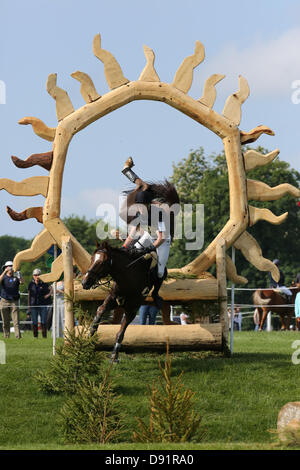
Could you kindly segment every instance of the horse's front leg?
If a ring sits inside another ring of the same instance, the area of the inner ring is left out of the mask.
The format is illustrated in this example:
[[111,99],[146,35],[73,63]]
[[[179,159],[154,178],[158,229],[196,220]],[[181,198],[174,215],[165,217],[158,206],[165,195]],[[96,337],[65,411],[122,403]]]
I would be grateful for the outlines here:
[[107,296],[102,305],[97,308],[96,314],[94,318],[90,327],[90,336],[93,336],[97,330],[103,315],[108,311],[112,309],[117,305],[116,300],[115,293],[112,293]]
[[125,315],[122,321],[120,330],[119,331],[116,336],[116,340],[111,358],[111,362],[119,362],[118,355],[119,357],[119,351],[127,328],[134,318],[136,314],[136,312],[132,312],[129,314],[125,311]]

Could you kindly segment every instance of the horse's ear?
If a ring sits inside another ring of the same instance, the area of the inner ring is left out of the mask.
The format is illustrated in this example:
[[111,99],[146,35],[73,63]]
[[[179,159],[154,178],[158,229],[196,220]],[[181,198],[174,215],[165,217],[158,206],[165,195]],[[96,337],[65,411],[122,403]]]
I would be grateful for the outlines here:
[[98,239],[95,240],[96,248],[98,249],[100,247],[100,243],[99,243]]

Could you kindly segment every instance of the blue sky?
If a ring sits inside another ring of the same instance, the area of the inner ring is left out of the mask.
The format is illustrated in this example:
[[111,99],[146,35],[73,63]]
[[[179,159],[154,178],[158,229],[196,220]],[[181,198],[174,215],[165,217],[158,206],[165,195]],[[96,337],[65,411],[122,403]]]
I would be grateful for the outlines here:
[[[103,65],[92,53],[92,42],[95,34],[101,33],[102,47],[114,54],[121,66],[124,74],[130,80],[137,80],[145,64],[143,45],[151,47],[156,54],[155,67],[161,81],[170,83],[183,59],[194,52],[196,39],[205,45],[205,61],[195,70],[193,85],[188,94],[197,99],[201,96],[204,82],[213,73],[226,73],[226,78],[218,84],[215,109],[221,112],[227,96],[237,90],[239,73],[247,79],[250,87],[250,96],[244,104],[240,129],[247,131],[260,124],[267,125],[275,131],[275,137],[264,136],[257,142],[271,150],[278,148],[282,151],[279,156],[300,172],[300,146],[299,142],[300,106],[292,102],[292,83],[300,78],[300,1],[241,1],[164,0],[140,1],[135,0],[107,2],[87,0],[83,2],[75,0],[0,0],[0,80],[6,83],[6,104],[0,104],[1,142],[1,176],[19,181],[28,177],[47,173],[42,168],[16,169],[10,159],[11,154],[24,158],[33,153],[50,151],[52,144],[41,139],[32,132],[31,127],[18,125],[18,120],[25,116],[36,116],[53,128],[57,125],[54,100],[46,92],[46,80],[50,73],[58,73],[57,85],[67,90],[75,109],[85,104],[79,92],[80,84],[69,75],[78,69],[91,75],[99,95],[109,91],[103,72]],[[94,219],[98,204],[117,200],[119,192],[128,187],[127,181],[120,171],[126,158],[130,155],[134,158],[137,173],[149,179],[159,179],[172,175],[172,162],[177,163],[193,149],[203,146],[207,153],[222,151],[222,143],[215,135],[172,108],[158,102],[142,101],[132,103],[97,121],[76,136],[70,146],[65,169],[63,188],[62,217],[74,213]],[[43,205],[43,197],[28,198],[11,196],[3,190],[0,195],[0,235],[8,234],[33,238],[42,228],[35,220],[12,222],[6,213],[6,204],[19,211],[31,206]]]

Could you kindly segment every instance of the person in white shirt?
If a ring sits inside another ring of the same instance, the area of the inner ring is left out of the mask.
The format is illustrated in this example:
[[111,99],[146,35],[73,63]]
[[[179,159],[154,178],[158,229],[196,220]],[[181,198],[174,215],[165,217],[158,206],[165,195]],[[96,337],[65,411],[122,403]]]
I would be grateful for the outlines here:
[[187,325],[188,323],[187,324],[188,319],[188,315],[186,313],[182,312],[180,315],[181,326],[182,325]]

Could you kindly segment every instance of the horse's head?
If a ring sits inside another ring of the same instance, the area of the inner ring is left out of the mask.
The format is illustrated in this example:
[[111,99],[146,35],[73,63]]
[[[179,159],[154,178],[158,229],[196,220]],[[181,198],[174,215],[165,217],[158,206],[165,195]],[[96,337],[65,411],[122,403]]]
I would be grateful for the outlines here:
[[109,269],[111,265],[111,261],[110,246],[107,242],[102,242],[101,244],[97,243],[97,247],[93,255],[91,260],[91,264],[82,281],[83,289],[89,289],[100,279],[107,276],[109,273]]

